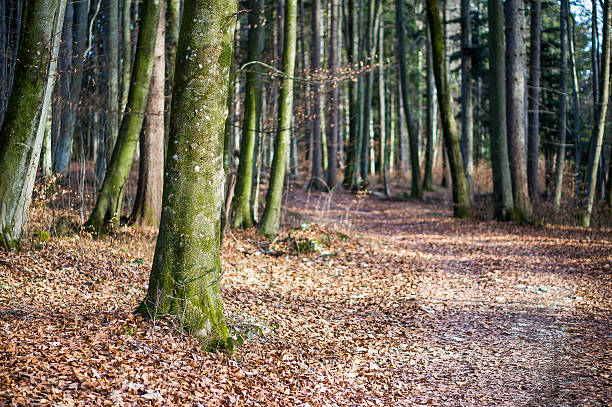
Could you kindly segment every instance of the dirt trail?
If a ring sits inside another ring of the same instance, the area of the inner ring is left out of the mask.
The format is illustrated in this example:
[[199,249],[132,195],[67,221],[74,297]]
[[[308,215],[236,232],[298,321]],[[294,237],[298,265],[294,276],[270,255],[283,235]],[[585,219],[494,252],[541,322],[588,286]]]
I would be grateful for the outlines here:
[[454,220],[439,202],[392,201],[337,192],[331,201],[324,195],[298,191],[289,198],[285,222],[294,226],[311,220],[318,224],[285,232],[271,243],[252,230],[233,233],[226,238],[223,250],[224,276],[222,286],[229,323],[247,341],[233,355],[202,353],[195,341],[179,333],[173,320],[151,322],[131,314],[146,290],[154,240],[153,231],[126,229],[113,239],[94,240],[84,235],[54,240],[22,253],[0,254],[0,405],[138,405],[419,406],[606,406],[612,403],[612,232],[563,227],[535,228],[502,223]]

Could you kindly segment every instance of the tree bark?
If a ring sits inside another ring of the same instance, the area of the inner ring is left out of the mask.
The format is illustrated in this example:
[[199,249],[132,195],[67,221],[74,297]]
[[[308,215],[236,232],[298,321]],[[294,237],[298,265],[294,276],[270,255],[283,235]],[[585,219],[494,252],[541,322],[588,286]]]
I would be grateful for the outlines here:
[[283,76],[281,82],[279,102],[278,131],[275,141],[274,150],[274,156],[271,169],[270,184],[266,197],[266,204],[260,229],[263,234],[267,236],[275,235],[280,225],[281,204],[291,128],[291,118],[293,111],[293,82],[296,52],[296,34],[297,0],[286,0],[285,5],[284,39],[282,63]]
[[533,215],[531,203],[528,192],[525,143],[525,75],[526,53],[523,35],[524,18],[522,9],[523,5],[522,0],[507,0],[505,5],[506,39],[506,85],[507,113],[506,118],[509,156],[515,214],[519,220],[531,220]]
[[[107,135],[107,154],[106,158],[107,162],[107,167],[110,166],[110,162],[119,131],[119,119],[120,117],[119,104],[119,7],[118,0],[103,0],[103,4],[105,12],[104,27],[106,42],[107,68],[108,82],[108,88]],[[155,34],[153,34],[153,43]]]
[[169,314],[178,317],[183,327],[196,336],[207,349],[224,348],[231,352],[233,346],[224,317],[219,284],[221,269],[219,240],[221,208],[224,188],[223,151],[224,124],[227,113],[226,102],[233,45],[236,7],[236,0],[186,0],[177,58],[175,82],[165,174],[162,218],[146,297],[138,311],[152,317]]
[[603,34],[602,45],[601,68],[601,88],[599,93],[600,97],[598,101],[597,106],[592,137],[593,153],[590,157],[589,168],[586,181],[587,200],[585,211],[581,218],[580,224],[585,227],[589,227],[595,194],[597,175],[599,166],[605,127],[605,118],[608,105],[610,78],[610,25],[611,9],[609,0],[604,0],[603,15]]
[[470,0],[461,0],[461,125],[461,147],[465,170],[466,177],[468,184],[468,189],[471,196],[473,188],[473,174],[474,170],[473,157],[473,114],[472,91],[472,68],[471,19]]
[[438,100],[442,121],[444,142],[448,157],[452,180],[453,202],[453,208],[454,216],[462,218],[471,217],[471,201],[462,160],[456,124],[452,108],[450,91],[448,83],[448,70],[445,56],[444,41],[438,0],[427,0],[427,15],[432,44],[432,51],[435,79],[438,96]]
[[321,121],[321,116],[323,112],[321,108],[323,93],[321,84],[322,74],[321,49],[322,40],[321,37],[321,28],[323,17],[321,4],[321,0],[313,0],[312,5],[312,37],[311,60],[311,75],[314,79],[312,86],[313,119],[312,124],[313,149],[312,156],[310,187],[319,190],[325,190],[325,185],[323,171],[322,140]]
[[160,9],[158,0],[145,0],[143,4],[141,24],[139,30],[133,71],[130,86],[128,100],[115,147],[113,151],[95,207],[85,226],[90,227],[99,232],[117,227],[120,221],[124,188],[131,169],[143,122],[143,114],[146,108],[152,73],[156,35]]
[[121,100],[119,105],[121,112],[123,112],[127,103],[131,73],[132,62],[131,60],[132,56],[131,47],[131,10],[132,0],[123,0],[122,21],[123,47],[123,53],[122,57],[123,61],[122,86]]
[[[235,193],[235,201],[232,228],[248,228],[253,226],[254,222],[253,208],[251,202],[253,183],[253,174],[255,147],[260,128],[261,107],[261,67],[255,64],[248,67],[246,78],[244,110],[242,136],[240,144],[240,155]],[[264,47],[263,10],[263,0],[249,0],[248,6],[250,10],[249,17],[248,46],[248,63],[261,60]]]
[[328,128],[327,135],[328,150],[327,185],[328,190],[333,190],[337,185],[338,152],[339,122],[339,88],[340,84],[336,79],[337,71],[339,62],[338,35],[339,37],[339,20],[340,0],[331,0],[331,11],[329,33],[329,53],[328,60],[329,74],[332,78],[332,82],[328,92],[329,117],[327,121]]
[[22,29],[20,35],[15,77],[0,130],[0,248],[12,249],[20,246],[25,222],[27,218],[46,125],[46,120],[57,67],[57,59],[66,4],[66,0],[33,0],[28,2],[24,10]]
[[565,163],[565,148],[567,128],[567,94],[568,90],[567,49],[568,37],[567,28],[568,0],[561,0],[560,13],[560,82],[559,105],[558,117],[559,121],[558,134],[558,143],[555,178],[553,204],[556,210],[560,205],[563,187],[563,179]]
[[406,36],[404,28],[404,0],[397,0],[396,18],[397,34],[399,38],[398,44],[399,46],[399,60],[402,96],[405,116],[407,124],[409,138],[411,165],[411,195],[417,199],[423,199],[423,190],[421,180],[420,166],[418,154],[418,135],[414,125],[414,119],[411,112],[408,91],[408,74],[407,59],[405,39]]
[[154,55],[153,67],[144,124],[140,136],[140,152],[138,186],[133,211],[131,217],[131,222],[141,225],[158,226],[161,214],[161,207],[163,180],[164,146],[164,104],[165,82],[165,37],[166,21],[165,0],[160,0],[160,15],[157,30]]
[[[346,150],[345,151],[345,162],[346,164],[343,183],[345,188],[353,188],[355,185],[355,176],[358,171],[357,160],[357,141],[359,137],[359,123],[360,119],[359,112],[359,99],[358,95],[359,89],[357,78],[353,77],[349,83],[349,136]],[[348,0],[349,28],[348,26],[349,38],[348,61],[352,70],[358,69],[359,53],[359,12],[358,10],[359,0]]]
[[433,170],[434,152],[435,118],[435,81],[433,69],[431,37],[427,32],[426,50],[427,54],[426,59],[426,136],[425,159],[425,165],[423,183],[423,189],[429,191],[433,191]]
[[534,202],[538,200],[539,196],[539,106],[539,98],[541,70],[540,68],[541,50],[541,33],[542,29],[541,12],[541,0],[532,0],[531,5],[529,75],[528,100],[528,140],[527,165],[528,191],[531,198]]
[[495,210],[496,217],[501,220],[510,220],[514,218],[514,208],[508,149],[508,144],[506,122],[506,112],[505,61],[504,52],[505,48],[503,4],[501,0],[488,0],[489,36],[490,62],[490,103],[489,116],[492,170],[494,192]]

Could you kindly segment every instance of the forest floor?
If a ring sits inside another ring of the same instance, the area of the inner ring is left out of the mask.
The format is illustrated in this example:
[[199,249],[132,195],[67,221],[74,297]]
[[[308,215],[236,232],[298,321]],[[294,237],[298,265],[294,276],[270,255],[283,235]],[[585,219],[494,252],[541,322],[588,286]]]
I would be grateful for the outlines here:
[[234,334],[246,340],[233,354],[206,353],[171,320],[150,321],[131,314],[145,294],[154,247],[154,231],[140,228],[122,228],[115,236],[96,240],[83,233],[45,242],[31,243],[22,252],[0,253],[0,405],[111,405],[396,406],[612,406],[612,231],[548,225],[538,227],[452,218],[446,201],[438,194],[430,194],[424,202],[336,192],[330,200],[326,195],[298,190],[288,197],[285,221],[289,225],[273,243],[251,230],[228,233],[221,253],[225,272],[222,285],[226,316]]

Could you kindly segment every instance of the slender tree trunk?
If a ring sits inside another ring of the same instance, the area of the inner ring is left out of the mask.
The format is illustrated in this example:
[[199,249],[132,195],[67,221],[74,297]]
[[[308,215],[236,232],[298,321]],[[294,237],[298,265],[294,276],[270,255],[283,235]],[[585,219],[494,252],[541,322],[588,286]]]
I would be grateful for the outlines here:
[[461,143],[462,155],[464,162],[466,177],[468,184],[468,189],[471,196],[473,189],[473,174],[474,170],[473,157],[473,118],[472,95],[472,65],[471,22],[471,17],[470,0],[461,0],[461,125]]
[[[182,325],[208,349],[225,348],[230,352],[233,346],[223,314],[223,305],[220,293],[219,281],[221,277],[220,246],[220,219],[224,188],[223,151],[224,124],[227,113],[226,102],[234,36],[236,0],[186,0],[177,59],[175,86],[170,125],[168,153],[169,158],[166,162],[162,218],[146,297],[139,308],[140,312],[151,317],[170,314],[179,318]],[[193,87],[193,83],[209,83],[205,91]],[[201,113],[193,114],[196,109]]]
[[527,182],[525,140],[525,75],[526,53],[523,35],[524,18],[522,9],[523,5],[522,0],[507,0],[505,7],[506,37],[506,85],[507,113],[506,120],[507,126],[508,148],[515,211],[519,219],[531,220],[533,215],[531,203],[529,197]]
[[538,200],[539,196],[539,170],[538,166],[539,156],[539,94],[541,70],[540,71],[541,37],[542,26],[541,17],[541,0],[532,0],[531,5],[530,38],[529,84],[528,91],[528,139],[527,166],[528,188],[529,195],[534,202]]
[[165,121],[166,133],[168,132],[170,120],[170,110],[176,61],[176,53],[179,36],[180,22],[180,10],[181,0],[167,0],[166,19],[167,23],[166,32],[166,54],[165,58],[166,62],[165,107]]
[[107,134],[107,166],[110,166],[111,154],[113,151],[118,136],[120,112],[119,109],[119,4],[118,0],[103,0],[103,4],[105,13],[104,26],[107,49],[105,50],[107,55],[108,91]]
[[[245,228],[252,227],[254,223],[253,210],[251,202],[253,183],[253,174],[255,147],[255,142],[260,129],[261,105],[261,66],[254,64],[247,68],[242,136],[240,144],[240,156],[235,193],[236,197],[232,224],[232,228]],[[263,10],[263,0],[249,0],[249,21],[248,44],[248,62],[260,61],[264,47]]]
[[313,145],[310,186],[315,189],[320,190],[325,190],[325,185],[323,174],[321,117],[322,112],[321,107],[321,100],[323,96],[321,82],[322,74],[321,51],[321,27],[323,16],[321,4],[321,0],[312,0],[312,37],[311,60],[311,75],[314,79],[312,86],[313,119],[312,124]]
[[504,52],[505,48],[503,4],[501,0],[488,0],[490,71],[490,103],[489,116],[492,170],[496,218],[503,220],[509,220],[514,218],[514,208],[508,149],[508,144],[506,122],[506,96],[505,61]]
[[423,182],[423,189],[429,191],[433,191],[433,170],[435,122],[435,81],[433,69],[431,38],[428,31],[427,35],[426,48],[427,55],[426,58],[426,137],[425,160],[425,168]]
[[123,53],[122,57],[123,61],[122,84],[122,90],[119,107],[122,113],[124,111],[129,91],[129,87],[131,72],[131,29],[131,10],[132,0],[123,0],[122,21],[122,33]]
[[567,17],[569,5],[567,0],[561,0],[560,13],[560,75],[559,114],[558,143],[554,190],[553,205],[556,210],[560,205],[563,187],[563,180],[565,161],[565,148],[567,128],[567,96],[568,88],[567,84],[568,80],[567,61],[567,39],[568,35],[567,30]]
[[380,132],[379,163],[381,178],[386,196],[390,195],[388,180],[388,168],[387,159],[388,155],[387,148],[386,117],[386,91],[384,65],[384,24],[380,24],[378,35],[378,87],[379,109]]
[[152,73],[159,9],[159,0],[144,0],[133,69],[128,100],[115,147],[113,151],[95,207],[89,219],[85,225],[101,232],[106,227],[114,228],[119,225],[124,188],[133,162],[134,154],[139,138],[143,121],[143,113],[146,108]]
[[[569,56],[572,85],[572,98],[574,145],[574,179],[575,187],[574,189],[575,199],[579,199],[580,195],[580,163],[581,159],[580,148],[580,126],[579,103],[579,99],[578,90],[579,86],[575,58],[575,52],[574,48],[575,40],[575,31],[568,18],[567,22],[568,28],[568,34]],[[571,18],[571,13],[567,15]]]
[[274,156],[271,169],[270,184],[266,198],[266,205],[263,216],[260,230],[264,235],[269,236],[276,234],[280,224],[281,205],[283,190],[291,122],[291,118],[293,111],[293,79],[295,66],[297,29],[296,25],[297,9],[297,0],[286,0],[285,7],[284,40],[282,63],[283,76],[281,82],[279,105],[278,130],[274,147]]
[[[357,78],[353,78],[349,83],[349,136],[347,146],[345,153],[345,160],[346,164],[343,183],[345,188],[353,188],[357,169],[357,141],[359,137],[359,101],[358,94],[359,88]],[[348,0],[349,28],[348,26],[349,38],[348,62],[353,70],[358,69],[359,51],[359,12],[358,10],[359,0]]]
[[448,71],[445,53],[440,10],[438,0],[427,0],[427,15],[432,44],[432,52],[436,85],[438,93],[438,102],[442,119],[443,135],[451,172],[454,208],[453,212],[456,217],[464,218],[471,216],[471,201],[462,160],[456,124],[453,112],[450,91],[448,83]]
[[57,65],[57,59],[66,4],[66,0],[33,0],[26,4],[23,15],[23,22],[17,55],[16,73],[0,130],[0,248],[11,249],[20,246],[25,222],[27,217],[40,155]]
[[411,169],[411,193],[414,198],[422,199],[423,195],[423,190],[421,180],[420,166],[418,154],[418,135],[414,125],[414,119],[411,112],[408,91],[408,76],[407,57],[405,39],[406,36],[404,26],[405,22],[404,15],[404,0],[397,0],[396,5],[397,5],[396,14],[397,34],[399,38],[399,60],[403,106],[408,130],[410,147]]
[[600,97],[598,104],[597,112],[594,123],[595,123],[592,136],[594,148],[594,152],[592,156],[592,161],[589,165],[589,170],[586,183],[587,199],[585,212],[581,218],[581,225],[585,227],[589,227],[595,194],[596,183],[602,147],[605,124],[605,119],[608,105],[610,78],[610,25],[611,9],[609,0],[604,0],[603,13],[603,34],[602,45],[601,68],[601,84]]
[[131,217],[131,221],[140,225],[158,226],[161,213],[164,161],[164,104],[165,82],[165,33],[166,25],[165,17],[166,13],[165,0],[160,0],[160,15],[157,30],[154,55],[153,68],[144,125],[140,135],[140,152],[138,185],[134,207]]
[[340,8],[340,0],[331,0],[331,11],[329,33],[329,53],[328,60],[329,74],[332,78],[332,82],[329,88],[328,93],[329,119],[327,120],[328,128],[327,136],[328,148],[327,188],[332,191],[337,185],[338,152],[339,120],[339,89],[340,83],[336,81],[337,69],[338,69],[339,51],[338,47],[339,25],[340,18],[339,14]]

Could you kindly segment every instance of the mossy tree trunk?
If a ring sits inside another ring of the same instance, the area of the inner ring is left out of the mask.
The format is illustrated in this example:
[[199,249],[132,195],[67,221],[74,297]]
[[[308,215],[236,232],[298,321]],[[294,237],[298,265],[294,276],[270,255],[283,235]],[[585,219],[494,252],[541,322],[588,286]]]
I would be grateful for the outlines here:
[[294,75],[296,51],[296,38],[297,30],[296,26],[297,6],[297,0],[286,0],[285,5],[284,40],[282,62],[282,70],[284,74],[281,83],[279,102],[278,130],[274,146],[274,154],[271,171],[270,184],[266,197],[266,204],[260,229],[263,234],[267,236],[275,235],[280,225],[281,205],[290,135],[291,131],[291,121],[293,110],[293,101]]
[[605,127],[605,120],[608,104],[610,80],[610,41],[611,9],[609,0],[605,0],[603,8],[603,34],[602,45],[601,68],[601,87],[599,93],[598,106],[596,110],[595,123],[592,135],[593,154],[590,155],[589,170],[587,174],[586,185],[587,198],[585,211],[580,220],[580,224],[585,227],[589,227],[595,194],[597,176],[599,167]]
[[471,216],[471,201],[461,155],[458,132],[453,112],[448,77],[448,71],[445,55],[443,31],[439,4],[438,0],[427,0],[427,15],[432,45],[432,53],[436,86],[438,93],[438,101],[442,122],[444,142],[448,158],[452,181],[453,203],[453,212],[456,217],[464,218]]
[[224,317],[219,285],[221,274],[220,249],[220,219],[224,193],[223,143],[230,67],[232,60],[236,5],[236,0],[186,0],[178,45],[168,149],[168,157],[166,161],[162,217],[147,294],[139,309],[141,313],[152,316],[173,315],[180,319],[181,324],[209,348],[232,347]]
[[160,15],[157,30],[153,68],[144,125],[140,137],[140,152],[138,186],[131,221],[140,225],[158,226],[161,213],[161,207],[163,180],[164,146],[164,109],[165,75],[165,0],[160,0]]
[[525,86],[526,50],[523,36],[524,30],[523,0],[506,0],[505,7],[506,53],[506,116],[509,157],[515,213],[518,220],[531,220],[533,216],[532,207],[528,192],[525,135]]
[[511,220],[514,216],[514,209],[507,140],[506,125],[505,51],[504,21],[503,4],[501,0],[488,0],[489,36],[490,70],[490,100],[489,117],[492,171],[495,207],[495,216],[501,220]]
[[404,0],[397,0],[396,19],[399,54],[398,52],[400,71],[401,89],[402,93],[403,105],[408,130],[410,150],[411,168],[411,195],[417,199],[423,199],[423,189],[421,181],[420,165],[418,154],[418,135],[414,125],[415,121],[411,113],[408,91],[408,68],[407,64],[406,39],[404,11]]
[[145,0],[143,4],[142,17],[138,35],[134,65],[126,109],[107,171],[94,209],[85,225],[99,232],[106,228],[112,228],[119,225],[124,188],[131,169],[143,122],[148,96],[151,79],[156,37],[160,6],[158,0]]
[[27,3],[24,11],[22,29],[20,35],[14,81],[5,112],[0,134],[0,248],[11,249],[20,246],[25,222],[27,218],[46,125],[46,121],[56,70],[60,38],[66,4],[66,0],[34,0]]
[[[247,67],[243,124],[243,128],[240,146],[240,155],[235,192],[234,210],[232,224],[232,228],[245,228],[252,227],[254,223],[254,214],[251,199],[253,186],[254,172],[255,141],[258,136],[260,128],[262,105],[262,90],[261,67],[257,64]],[[249,0],[248,5],[249,10],[248,55],[248,62],[261,61],[264,46],[264,13],[263,0]]]

